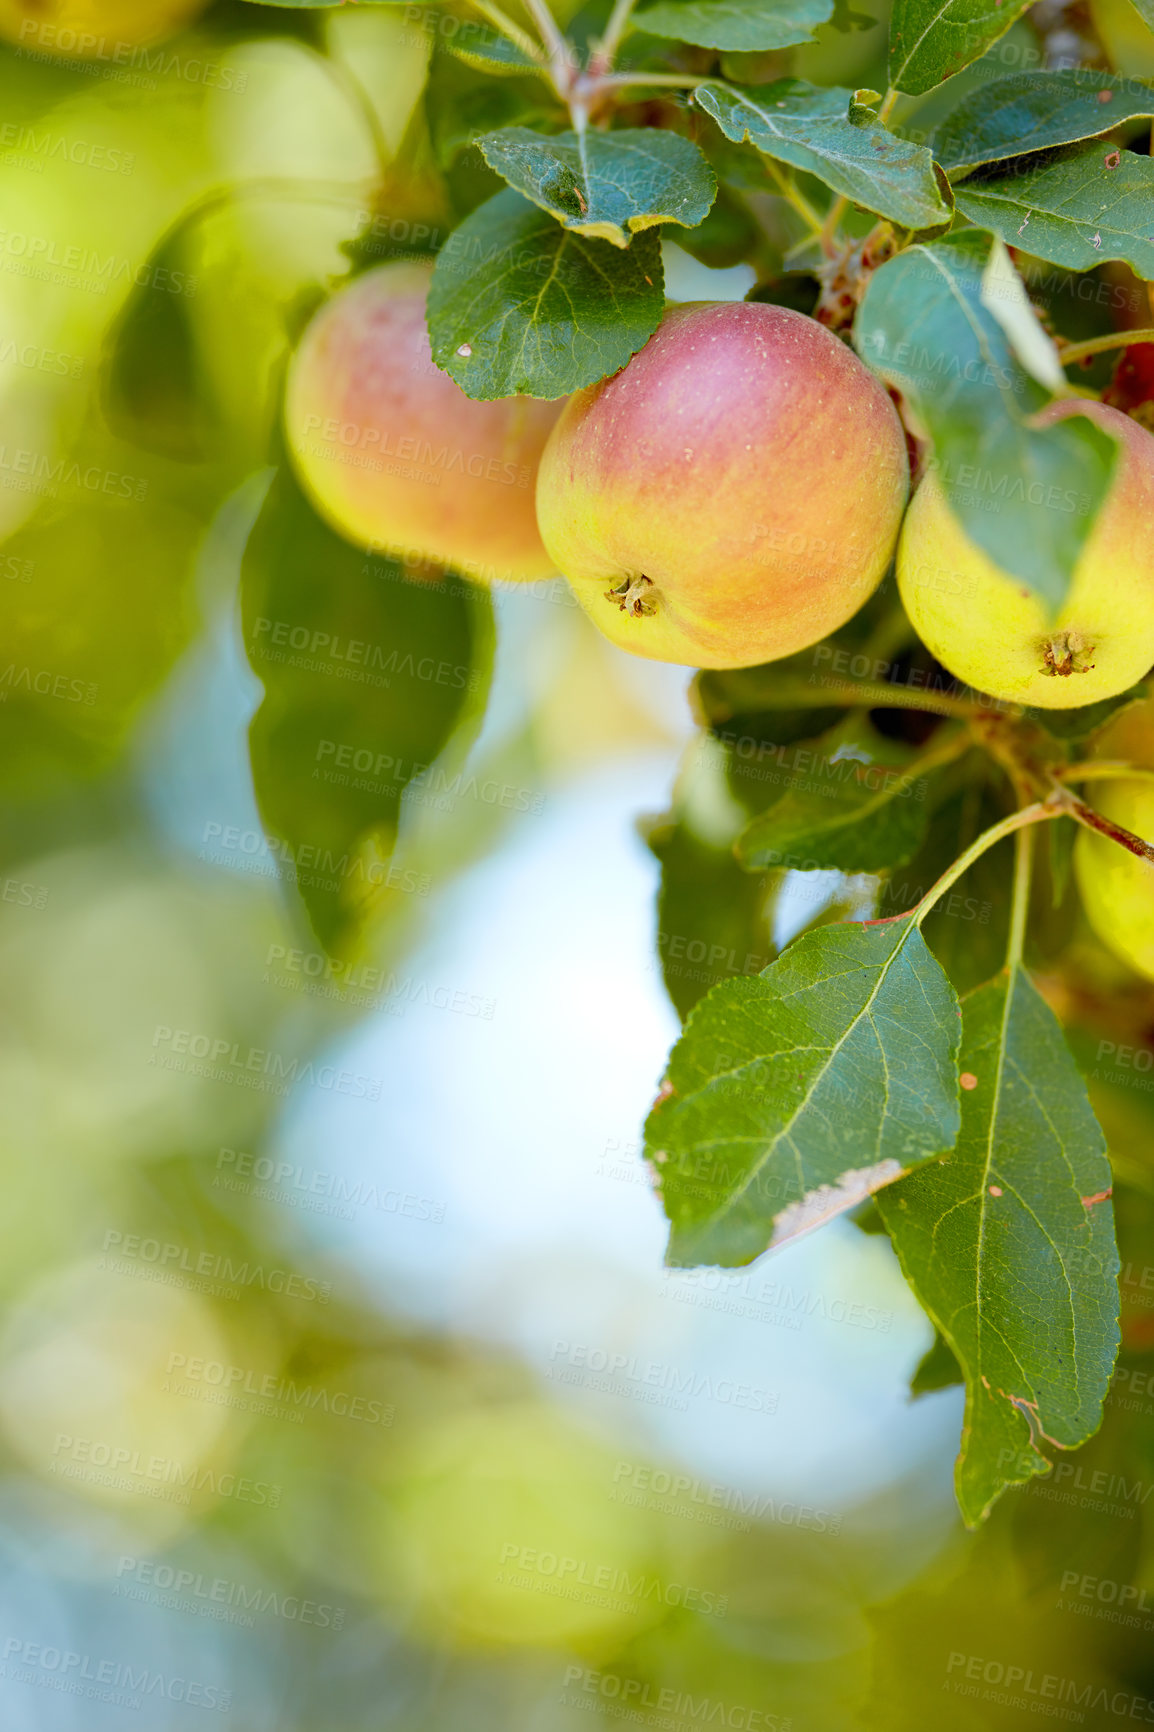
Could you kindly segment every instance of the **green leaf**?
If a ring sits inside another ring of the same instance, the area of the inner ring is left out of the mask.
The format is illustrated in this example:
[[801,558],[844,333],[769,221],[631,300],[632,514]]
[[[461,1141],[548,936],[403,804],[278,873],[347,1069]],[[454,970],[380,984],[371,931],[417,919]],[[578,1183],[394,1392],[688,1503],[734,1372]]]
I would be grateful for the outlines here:
[[636,15],[636,27],[653,35],[705,47],[731,51],[775,50],[814,41],[813,30],[833,15],[833,0],[661,0]]
[[1154,88],[1098,70],[1079,68],[1050,71],[1027,71],[984,84],[967,94],[939,125],[931,141],[935,157],[947,171],[954,173],[1099,136],[1128,120],[1154,116]]
[[738,143],[747,140],[765,155],[811,173],[835,191],[880,216],[914,230],[943,227],[951,218],[935,173],[930,150],[900,138],[882,127],[861,125],[850,119],[850,90],[821,88],[796,79],[783,79],[768,85],[742,89],[714,81],[696,88],[693,101],[716,120],[727,138]]
[[447,51],[470,66],[496,76],[540,72],[539,63],[530,58],[516,43],[490,29],[482,37],[475,40],[465,37],[458,39],[451,37],[444,42]]
[[491,77],[446,51],[433,54],[424,96],[425,110],[437,162],[447,169],[465,148],[475,143],[480,136],[507,125],[548,126],[555,118],[558,126],[563,124],[557,102],[540,79],[524,77]]
[[[1115,442],[1083,416],[1038,430],[1029,421],[1048,396],[1017,362],[1006,335],[981,298],[982,278],[992,246],[984,236],[967,230],[943,240],[910,248],[873,274],[855,326],[855,342],[864,359],[904,396],[911,411],[933,442],[935,471],[966,534],[1001,567],[1026,583],[1054,608],[1060,605],[1097,510],[1107,493],[1117,452]],[[1086,508],[1073,512],[1053,508],[1047,501],[1072,497]]]
[[785,780],[793,783],[788,792],[750,823],[736,844],[737,859],[748,870],[784,866],[878,873],[909,860],[925,840],[930,807],[924,770],[943,762],[940,745],[922,754],[882,735],[867,721],[848,718],[823,737],[790,747]]
[[1109,259],[1128,263],[1140,278],[1154,278],[1154,160],[1100,143],[1081,146],[1041,166],[1013,176],[963,185],[956,193],[959,208],[976,225],[993,231],[1010,244],[1059,265],[1082,273]]
[[1077,825],[1073,822],[1047,824],[1049,848],[1048,854],[1051,888],[1051,903],[1054,908],[1060,907],[1065,899],[1070,881],[1077,830]]
[[956,997],[913,922],[910,918],[887,923],[830,925],[805,933],[759,976],[718,985],[693,1012],[670,1058],[667,1079],[646,1127],[647,1154],[660,1181],[671,1230],[667,1259],[672,1266],[739,1265],[827,1220],[953,1144],[958,1124],[956,1054],[960,1025]]
[[976,1526],[1005,1488],[1050,1470],[1041,1442],[1072,1449],[1098,1428],[1118,1343],[1117,1257],[1109,1198],[1111,1177],[1102,1134],[1057,1020],[1026,975],[1017,967],[970,994],[963,1003],[962,1124],[955,1151],[879,1196],[879,1205],[908,1281],[966,1373],[967,1404],[955,1485],[966,1523]]
[[184,225],[157,245],[105,340],[101,382],[104,412],[112,431],[133,444],[181,461],[201,461],[217,456],[228,429],[200,356],[189,294],[169,285],[191,284]]
[[490,166],[517,190],[577,234],[627,248],[634,233],[670,221],[692,228],[705,217],[717,193],[717,179],[698,146],[674,133],[653,128],[579,134],[569,131],[551,138],[517,125],[482,136],[477,142]]
[[[248,542],[242,569],[242,602],[248,659],[266,689],[250,728],[252,771],[262,821],[280,843],[286,878],[295,882],[317,935],[331,954],[346,954],[389,891],[412,891],[404,873],[390,867],[404,789],[414,775],[435,761],[462,720],[480,707],[489,665],[489,603],[480,588],[460,582],[406,581],[401,566],[375,555],[373,561],[317,518],[286,466],[278,470]],[[341,773],[336,764],[336,747],[372,755],[373,767],[365,774]]]
[[702,223],[678,236],[677,245],[710,268],[723,268],[749,261],[765,243],[765,236],[745,200],[721,183],[716,200]]
[[547,399],[563,396],[620,369],[654,332],[664,311],[664,281],[658,235],[643,231],[625,251],[605,241],[576,236],[510,188],[490,199],[463,222],[440,251],[427,304],[433,359],[471,397],[488,400],[519,393]]
[[911,96],[926,93],[978,58],[1006,32],[1027,7],[1031,0],[895,0],[890,23],[889,54],[889,85]]
[[657,947],[666,991],[683,1021],[709,988],[729,978],[758,974],[774,954],[767,914],[766,885],[740,870],[729,847],[715,845],[698,835],[686,821],[674,819],[653,825],[646,836],[649,847],[662,866],[657,903]]
[[[1013,841],[1006,840],[980,855],[961,882],[937,901],[922,922],[922,935],[959,995],[986,981],[1001,966],[1006,950],[1008,915],[1006,887],[1012,866]],[[943,774],[943,781],[956,783],[932,812],[925,844],[909,863],[882,880],[876,912],[880,918],[901,914],[915,907],[976,837],[1007,815],[986,777],[990,763],[976,754]],[[1062,828],[1054,823],[1047,830]]]
[[1050,710],[1027,708],[1024,714],[1060,741],[1077,742],[1087,739],[1122,709],[1149,695],[1144,684],[1138,684],[1115,696],[1083,707],[1069,710]]
[[[951,1348],[940,1332],[935,1330],[934,1340],[914,1371],[910,1384],[911,1397],[915,1399],[924,1395],[957,1385],[964,1381],[963,1373]],[[1059,828],[1055,824],[1051,829]],[[878,1206],[875,1199],[874,1207]]]

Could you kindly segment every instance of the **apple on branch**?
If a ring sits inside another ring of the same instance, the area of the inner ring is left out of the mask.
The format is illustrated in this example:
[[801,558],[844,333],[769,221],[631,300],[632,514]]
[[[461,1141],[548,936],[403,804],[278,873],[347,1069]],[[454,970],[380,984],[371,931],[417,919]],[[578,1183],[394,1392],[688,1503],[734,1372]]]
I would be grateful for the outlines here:
[[471,576],[500,581],[532,580],[554,570],[538,533],[533,501],[538,461],[561,405],[524,397],[475,402],[432,362],[424,312],[431,270],[420,264],[393,262],[356,277],[320,309],[307,328],[289,368],[284,422],[294,466],[315,507],[337,531],[353,542],[456,567]]
[[902,426],[883,385],[845,345],[815,321],[793,310],[766,303],[697,303],[671,307],[654,335],[619,374],[574,394],[560,416],[542,456],[537,489],[538,522],[548,552],[604,635],[637,655],[706,668],[732,668],[778,659],[820,640],[852,616],[876,588],[889,565],[907,496],[908,468]]
[[898,590],[918,636],[953,675],[992,697],[1028,705],[1066,710],[1118,695],[1143,677],[1154,661],[1154,437],[1129,416],[1090,399],[1062,399],[1048,405],[1037,417],[1042,424],[1072,415],[1086,415],[1121,443],[1110,491],[1083,546],[1065,602],[1052,618],[1039,596],[1000,567],[965,534],[936,475],[929,473],[917,488],[903,528],[897,559]]

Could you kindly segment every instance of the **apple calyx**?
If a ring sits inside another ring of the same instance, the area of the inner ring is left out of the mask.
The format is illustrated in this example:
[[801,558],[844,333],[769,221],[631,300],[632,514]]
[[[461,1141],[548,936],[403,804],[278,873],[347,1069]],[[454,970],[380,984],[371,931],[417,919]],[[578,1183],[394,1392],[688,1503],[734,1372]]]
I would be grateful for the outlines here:
[[605,592],[605,599],[617,602],[620,610],[638,618],[655,613],[657,609],[654,601],[648,598],[648,591],[653,588],[652,580],[641,574],[626,578],[620,585]]
[[1089,658],[1093,655],[1096,646],[1086,640],[1078,630],[1070,629],[1057,632],[1044,642],[1042,673],[1049,677],[1067,677],[1075,673],[1089,673],[1095,665]]

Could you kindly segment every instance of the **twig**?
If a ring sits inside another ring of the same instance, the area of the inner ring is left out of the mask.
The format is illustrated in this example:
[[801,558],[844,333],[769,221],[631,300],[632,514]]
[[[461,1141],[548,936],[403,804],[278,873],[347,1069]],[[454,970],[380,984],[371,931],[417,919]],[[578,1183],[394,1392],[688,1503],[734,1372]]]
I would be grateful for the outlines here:
[[606,89],[630,86],[667,86],[688,89],[692,89],[711,81],[706,75],[652,73],[641,70],[634,73],[608,73],[599,75],[589,80],[588,87],[594,94]]
[[1022,962],[1032,874],[1035,835],[1032,828],[1026,827],[1017,832],[1015,840],[1015,864],[1010,929],[1006,957],[1006,967],[1011,970]]
[[1154,781],[1154,769],[1132,765],[1124,762],[1100,760],[1096,762],[1073,765],[1058,772],[1058,779],[1065,783],[1099,780],[1133,780]]
[[835,238],[838,227],[848,206],[849,201],[845,194],[838,194],[831,203],[822,226],[821,237],[823,251],[830,257],[835,256],[837,250]]
[[1062,809],[1082,825],[1107,837],[1140,858],[1154,864],[1154,846],[1142,839],[1133,832],[1109,819],[1069,792],[1056,778],[1052,778],[1054,788],[1061,797]]
[[599,76],[610,71],[619,46],[628,29],[635,0],[616,0],[605,30],[597,43],[589,63],[590,74]]
[[568,63],[570,59],[570,47],[554,18],[546,0],[524,0],[525,6],[536,26],[548,56],[553,64]]
[[820,241],[822,234],[822,220],[795,184],[781,172],[773,159],[766,157],[765,165],[778,186],[780,194],[792,207],[802,219],[814,237]]
[[469,4],[484,17],[503,35],[523,52],[535,64],[545,68],[547,63],[541,47],[525,32],[492,0],[468,0]]
[[1049,799],[1023,807],[981,834],[963,853],[931,888],[913,910],[919,927],[930,910],[976,860],[998,842],[1028,826],[1061,817],[1065,807],[1059,797],[1052,795]]
[[1071,365],[1084,358],[1114,349],[1144,343],[1154,343],[1154,328],[1144,328],[1139,330],[1107,333],[1106,335],[1067,344],[1060,344],[1059,355],[1063,367]]
[[823,707],[828,704],[862,705],[869,708],[904,708],[966,719],[989,713],[989,706],[978,699],[962,698],[882,681],[862,681],[823,674],[815,677],[814,683],[803,686],[795,693],[787,681],[776,692],[798,707]]

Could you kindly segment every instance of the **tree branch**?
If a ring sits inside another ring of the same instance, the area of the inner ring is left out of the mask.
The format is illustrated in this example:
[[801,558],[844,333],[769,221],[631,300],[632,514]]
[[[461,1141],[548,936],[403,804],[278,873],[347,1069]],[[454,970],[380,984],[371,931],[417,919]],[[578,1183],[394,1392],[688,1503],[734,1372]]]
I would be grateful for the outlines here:
[[1109,819],[1069,792],[1057,778],[1052,778],[1054,788],[1061,796],[1062,809],[1083,826],[1105,836],[1141,859],[1154,863],[1154,847],[1131,831]]

